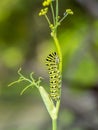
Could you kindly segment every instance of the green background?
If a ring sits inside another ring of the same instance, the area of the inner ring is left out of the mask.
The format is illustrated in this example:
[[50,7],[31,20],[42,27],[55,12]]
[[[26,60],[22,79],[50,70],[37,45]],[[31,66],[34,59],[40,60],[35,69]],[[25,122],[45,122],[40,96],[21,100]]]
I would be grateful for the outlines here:
[[[44,17],[39,17],[38,14],[42,6],[42,0],[0,0],[0,130],[44,130],[51,130],[51,121],[45,108],[42,101],[38,91],[34,88],[28,89],[21,97],[20,94],[21,90],[28,84],[23,82],[21,84],[17,84],[12,87],[8,87],[8,84],[13,81],[18,79],[17,71],[21,66],[23,75],[28,76],[33,70],[36,80],[39,76],[43,77],[42,84],[49,91],[49,80],[46,66],[45,65],[45,59],[49,53],[53,52],[55,49],[48,25]],[[66,18],[58,29],[58,36],[60,43],[62,51],[63,57],[63,81],[62,92],[61,105],[59,117],[58,122],[58,126],[60,130],[98,130],[98,1],[92,0],[59,0],[59,14],[62,18],[64,12],[67,8],[71,8],[75,14],[71,16],[70,15]]]

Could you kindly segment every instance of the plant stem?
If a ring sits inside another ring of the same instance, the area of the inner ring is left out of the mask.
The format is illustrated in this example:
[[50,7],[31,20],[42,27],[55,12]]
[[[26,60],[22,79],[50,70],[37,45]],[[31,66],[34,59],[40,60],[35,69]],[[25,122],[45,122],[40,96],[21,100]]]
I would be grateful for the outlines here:
[[57,130],[57,119],[52,119],[52,130]]
[[[58,24],[58,11],[59,13],[58,8],[58,0],[56,0],[56,21],[55,25],[57,26]],[[57,32],[57,27],[55,28],[55,32]]]
[[45,13],[45,17],[50,27],[51,23],[47,15]]
[[[54,27],[55,25],[54,31],[52,31],[51,35],[54,41],[57,51],[58,55],[60,59],[59,70],[62,76],[62,73],[62,54],[61,49],[57,35],[58,19],[58,11],[59,13],[58,6],[58,0],[56,0],[56,13],[55,22]],[[59,99],[56,103],[56,112],[55,113],[57,117],[53,119],[52,117],[52,130],[57,130],[57,122],[58,114],[60,105],[60,101]],[[60,90],[60,98],[61,96],[61,88]],[[62,78],[61,76],[61,81],[62,79]]]
[[64,17],[58,22],[61,23],[68,15],[68,14],[67,12],[65,16],[64,14]]
[[53,22],[55,26],[55,18],[54,11],[52,3],[50,5],[52,13],[53,18]]
[[[54,40],[54,44],[55,42],[56,47],[60,60],[59,70],[60,70],[62,76],[62,54],[60,45],[57,37],[56,32],[54,32],[52,36]],[[57,130],[57,117],[56,119],[52,119],[52,130]],[[58,100],[56,104],[56,114],[58,118],[59,106],[60,108],[60,100]],[[61,96],[61,88],[60,90],[60,98]],[[62,78],[62,77],[61,76],[61,78]]]
[[57,24],[58,16],[58,0],[56,0],[56,22]]
[[60,46],[56,33],[53,33],[52,37],[53,37],[57,50],[60,60],[60,62],[59,69],[62,74],[62,55]]
[[58,114],[60,106],[60,100],[58,100],[56,104],[56,112],[58,118]]

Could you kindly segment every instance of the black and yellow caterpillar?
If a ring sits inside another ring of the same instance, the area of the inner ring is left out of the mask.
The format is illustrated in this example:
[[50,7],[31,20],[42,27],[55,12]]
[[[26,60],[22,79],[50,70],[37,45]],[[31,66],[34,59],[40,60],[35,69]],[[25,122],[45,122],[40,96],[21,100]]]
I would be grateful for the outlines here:
[[60,93],[61,81],[61,75],[59,69],[59,64],[60,60],[56,52],[52,52],[54,53],[49,54],[46,59],[46,64],[48,68],[49,72],[50,86],[50,96],[53,100],[57,101],[60,97]]

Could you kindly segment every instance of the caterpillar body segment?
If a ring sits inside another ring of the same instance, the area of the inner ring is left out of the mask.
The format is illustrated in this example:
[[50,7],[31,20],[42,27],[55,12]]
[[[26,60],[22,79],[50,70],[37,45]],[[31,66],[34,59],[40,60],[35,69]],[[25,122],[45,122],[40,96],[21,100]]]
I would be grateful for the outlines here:
[[50,95],[52,99],[56,101],[59,100],[60,96],[61,81],[61,75],[59,69],[59,63],[60,61],[58,56],[56,52],[52,52],[54,53],[49,54],[46,59],[46,65],[48,69],[49,73],[50,85]]

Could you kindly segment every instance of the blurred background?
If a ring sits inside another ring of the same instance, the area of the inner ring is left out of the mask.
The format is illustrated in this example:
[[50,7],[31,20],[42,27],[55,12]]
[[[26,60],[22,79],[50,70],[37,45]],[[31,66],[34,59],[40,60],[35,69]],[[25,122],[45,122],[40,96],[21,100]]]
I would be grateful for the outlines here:
[[[48,91],[49,77],[48,79],[47,69],[45,65],[45,59],[50,52],[54,51],[55,47],[51,38],[49,29],[46,21],[44,17],[39,17],[38,14],[42,6],[42,0],[0,0],[0,130],[51,130],[51,120],[42,101],[38,91],[34,88],[29,88],[21,97],[20,94],[21,90],[27,85],[27,83],[15,84],[12,88],[7,85],[13,81],[18,79],[17,71],[21,66],[23,75],[28,77],[30,72],[34,71],[34,76],[36,79],[40,76],[44,78],[41,83]],[[59,115],[58,124],[59,130],[98,130],[98,0],[59,0],[59,12],[61,17],[67,8],[71,8],[75,14],[72,16],[68,16],[58,29],[58,35],[62,50],[63,56],[63,79],[62,94],[60,111]]]

